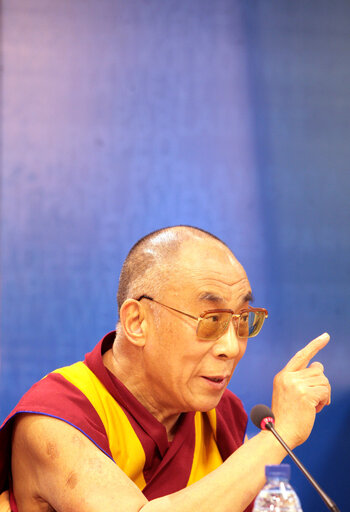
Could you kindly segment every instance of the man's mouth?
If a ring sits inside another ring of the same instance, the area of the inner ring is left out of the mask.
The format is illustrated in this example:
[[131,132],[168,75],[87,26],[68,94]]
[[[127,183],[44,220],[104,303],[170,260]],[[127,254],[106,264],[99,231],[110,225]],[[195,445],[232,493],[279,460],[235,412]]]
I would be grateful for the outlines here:
[[208,384],[210,388],[221,391],[225,388],[228,382],[229,377],[226,375],[222,375],[220,376],[202,376],[202,377],[207,384]]
[[204,378],[210,381],[218,383],[223,381],[224,380],[226,379],[223,377],[210,377],[204,376]]

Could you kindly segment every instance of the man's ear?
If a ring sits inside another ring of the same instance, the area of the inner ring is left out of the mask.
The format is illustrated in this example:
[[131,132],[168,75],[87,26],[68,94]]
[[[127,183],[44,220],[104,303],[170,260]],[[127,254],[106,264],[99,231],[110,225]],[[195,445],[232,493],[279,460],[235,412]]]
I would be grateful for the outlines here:
[[127,299],[122,305],[120,311],[120,321],[122,325],[125,335],[132,344],[139,346],[144,346],[145,342],[146,334],[146,322],[145,313],[143,308],[140,302],[133,299]]

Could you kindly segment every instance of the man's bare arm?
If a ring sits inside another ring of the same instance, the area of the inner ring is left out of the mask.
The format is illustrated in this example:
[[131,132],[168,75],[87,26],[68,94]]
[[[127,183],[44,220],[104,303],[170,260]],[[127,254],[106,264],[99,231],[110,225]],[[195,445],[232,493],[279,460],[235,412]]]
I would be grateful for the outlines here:
[[[232,455],[216,470],[191,486],[171,495],[148,502],[136,485],[107,457],[81,433],[62,421],[38,415],[24,415],[17,421],[13,444],[13,465],[14,491],[20,512],[37,512],[48,509],[40,506],[48,503],[57,512],[94,512],[101,510],[108,512],[160,512],[171,511],[192,512],[196,507],[203,512],[211,512],[214,508],[219,512],[240,512],[249,504],[264,483],[264,464],[276,464],[283,460],[285,453],[273,436],[268,432],[262,432],[248,441]],[[272,405],[275,413],[277,427],[292,448],[304,441],[311,431],[317,410],[321,409],[330,399],[330,388],[320,363],[314,363],[307,368],[310,360],[329,341],[327,337],[320,337],[310,343],[293,358],[275,379]]]
[[44,504],[49,504],[56,512],[93,512],[101,510],[105,512],[123,510],[138,511],[147,501],[142,493],[120,468],[79,431],[63,421],[37,414],[21,414],[16,422],[13,439],[12,470],[15,496],[19,512],[33,512],[45,510]]

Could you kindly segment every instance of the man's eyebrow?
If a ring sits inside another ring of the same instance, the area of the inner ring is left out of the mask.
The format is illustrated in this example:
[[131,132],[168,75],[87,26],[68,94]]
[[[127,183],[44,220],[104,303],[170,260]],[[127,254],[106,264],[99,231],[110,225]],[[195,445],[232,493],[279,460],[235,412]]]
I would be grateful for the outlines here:
[[202,292],[199,296],[199,300],[204,301],[212,302],[215,303],[222,302],[224,301],[223,297],[212,292],[206,291],[204,292]]
[[250,291],[243,297],[242,302],[242,303],[249,302],[253,302],[254,300],[254,299],[253,295],[251,291]]
[[[204,291],[199,296],[199,300],[207,301],[212,302],[221,302],[225,300],[222,296],[215,293],[214,292]],[[251,291],[250,290],[247,294],[242,297],[241,301],[242,303],[247,302],[252,302],[254,299]]]
[[[225,300],[222,296],[212,292],[207,291],[203,292],[199,295],[199,300],[201,301],[205,301],[210,302],[216,305],[221,302],[221,303],[226,301]],[[240,302],[240,304],[244,304],[247,302],[253,302],[254,298],[252,292],[250,291],[245,295],[243,296]]]

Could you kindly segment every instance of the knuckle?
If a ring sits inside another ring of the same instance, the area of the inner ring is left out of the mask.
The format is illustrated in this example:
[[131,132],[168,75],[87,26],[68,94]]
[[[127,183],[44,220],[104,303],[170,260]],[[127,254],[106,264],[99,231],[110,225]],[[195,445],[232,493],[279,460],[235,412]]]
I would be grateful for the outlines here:
[[274,378],[274,379],[273,383],[275,387],[284,387],[286,386],[286,382],[288,379],[287,374],[288,376],[288,373],[284,371],[280,371]]
[[303,384],[299,382],[299,383],[296,384],[294,389],[299,398],[303,399],[307,394],[307,390],[304,384]]
[[280,373],[275,376],[273,386],[274,384],[274,388],[277,388],[282,391],[285,392],[292,390],[295,391],[300,384],[300,382],[295,373],[291,372],[281,371]]
[[304,360],[305,358],[305,350],[303,349],[301,349],[297,351],[294,357],[297,360]]

